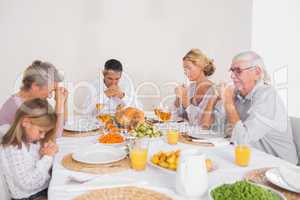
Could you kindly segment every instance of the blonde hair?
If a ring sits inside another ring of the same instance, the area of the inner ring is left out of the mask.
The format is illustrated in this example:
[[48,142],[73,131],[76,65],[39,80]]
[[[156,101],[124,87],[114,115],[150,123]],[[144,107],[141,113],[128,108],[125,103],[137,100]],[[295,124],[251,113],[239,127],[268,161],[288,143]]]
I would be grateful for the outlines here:
[[33,99],[27,101],[23,103],[17,111],[15,117],[14,121],[7,133],[3,136],[2,141],[2,146],[10,146],[8,145],[18,146],[18,148],[22,148],[22,142],[26,143],[25,138],[25,132],[23,127],[22,122],[24,118],[29,118],[32,124],[43,128],[47,130],[46,137],[44,137],[48,139],[54,137],[54,131],[57,118],[53,108],[51,106],[46,100],[38,99]]
[[213,74],[215,71],[215,67],[212,59],[208,58],[200,49],[191,49],[183,58],[183,60],[191,61],[193,64],[199,67],[203,67],[202,69],[204,73],[205,76],[209,76]]
[[48,82],[60,82],[63,80],[63,76],[61,75],[53,64],[47,62],[43,62],[38,60],[35,60],[25,71],[23,75],[22,84],[21,90],[29,90],[31,87],[33,83],[35,83],[39,86],[43,86],[47,85]]
[[246,52],[242,52],[233,57],[232,62],[234,62],[238,60],[242,60],[248,62],[249,64],[249,66],[255,66],[260,68],[262,72],[260,78],[265,84],[271,84],[271,79],[265,68],[265,65],[263,60],[260,55],[253,51],[244,51]]

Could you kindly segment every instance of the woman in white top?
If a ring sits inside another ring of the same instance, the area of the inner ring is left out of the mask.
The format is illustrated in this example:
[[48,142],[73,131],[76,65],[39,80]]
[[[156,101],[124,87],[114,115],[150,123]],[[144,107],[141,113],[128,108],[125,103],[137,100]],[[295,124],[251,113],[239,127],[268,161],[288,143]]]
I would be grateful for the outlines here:
[[178,115],[188,120],[191,125],[201,125],[201,119],[208,102],[214,93],[212,87],[213,84],[207,77],[213,74],[215,70],[215,67],[212,59],[210,59],[198,49],[191,49],[183,58],[183,64],[184,72],[187,77],[192,83],[189,86],[183,85],[176,87],[175,92],[176,96],[175,105]]
[[58,146],[49,138],[55,138],[55,126],[57,119],[55,112],[46,100],[38,99],[33,99],[23,103],[17,111],[12,125],[2,140],[1,144],[0,159],[0,166],[8,186],[12,199],[34,199],[38,197],[47,195],[47,190],[50,178],[50,170],[52,166],[53,156],[58,152]]

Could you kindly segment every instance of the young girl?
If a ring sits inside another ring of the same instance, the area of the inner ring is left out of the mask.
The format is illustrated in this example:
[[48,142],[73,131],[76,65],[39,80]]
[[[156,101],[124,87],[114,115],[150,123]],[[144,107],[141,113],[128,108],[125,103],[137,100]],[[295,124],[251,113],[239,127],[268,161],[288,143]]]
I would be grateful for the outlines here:
[[10,191],[12,199],[24,199],[32,200],[42,196],[46,196],[50,177],[49,171],[50,171],[52,165],[53,157],[58,151],[58,146],[50,139],[55,137],[54,131],[57,118],[55,112],[46,100],[38,99],[33,99],[23,103],[17,111],[15,117],[14,121],[7,133],[3,136],[1,144],[2,148],[0,152],[0,165]]

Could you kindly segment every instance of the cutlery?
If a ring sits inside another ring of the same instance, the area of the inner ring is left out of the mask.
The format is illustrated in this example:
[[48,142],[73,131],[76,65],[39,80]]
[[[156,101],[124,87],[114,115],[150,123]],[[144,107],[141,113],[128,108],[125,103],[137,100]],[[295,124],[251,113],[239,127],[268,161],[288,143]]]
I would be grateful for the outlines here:
[[100,175],[87,175],[83,176],[77,175],[73,176],[75,175],[72,175],[68,176],[69,181],[80,183],[84,183],[95,179],[96,178],[100,177]]

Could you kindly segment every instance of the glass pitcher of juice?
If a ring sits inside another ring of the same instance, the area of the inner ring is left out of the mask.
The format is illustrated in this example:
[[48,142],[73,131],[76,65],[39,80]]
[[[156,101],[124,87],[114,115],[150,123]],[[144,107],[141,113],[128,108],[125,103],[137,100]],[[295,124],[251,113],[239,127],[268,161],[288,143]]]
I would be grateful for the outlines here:
[[237,165],[245,167],[249,165],[251,154],[251,150],[249,146],[245,145],[242,145],[240,144],[235,147],[235,162]]
[[146,167],[148,154],[148,150],[149,140],[143,139],[137,139],[131,143],[129,147],[130,147],[130,155],[131,167],[135,170],[144,170]]

